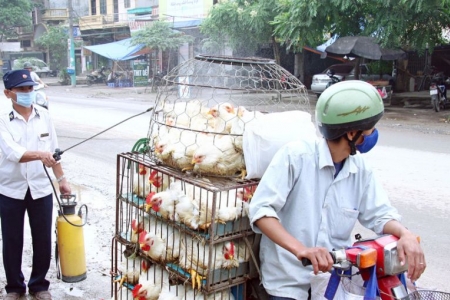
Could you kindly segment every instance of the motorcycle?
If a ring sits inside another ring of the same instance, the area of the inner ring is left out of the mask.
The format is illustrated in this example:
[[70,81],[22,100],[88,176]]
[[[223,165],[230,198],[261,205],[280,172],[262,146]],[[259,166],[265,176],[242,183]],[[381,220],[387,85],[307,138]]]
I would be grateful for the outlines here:
[[435,112],[439,112],[441,109],[445,109],[448,104],[448,101],[446,95],[446,86],[444,81],[442,80],[433,79],[430,86],[430,90],[431,102],[432,106],[435,111]]
[[[401,265],[397,255],[397,244],[398,238],[392,235],[383,235],[370,239],[362,239],[358,233],[356,236],[357,241],[350,247],[346,249],[334,250],[330,252],[334,263],[334,270],[329,280],[324,297],[328,299],[333,299],[336,294],[341,278],[350,278],[355,275],[360,274],[365,283],[365,294],[362,296],[374,299],[377,295],[383,300],[403,299],[404,300],[427,299],[450,299],[450,294],[435,291],[415,291],[409,294],[406,285],[406,281],[404,275],[408,268],[408,264]],[[422,294],[425,293],[435,293],[436,298],[424,298]],[[303,257],[302,262],[304,266],[311,265],[311,261]],[[352,267],[358,268],[359,272],[351,275]]]
[[328,75],[331,80],[331,81],[328,82],[325,88],[325,90],[332,85],[341,81],[341,79],[336,76],[335,75],[335,71],[333,69],[329,69],[326,73],[326,75]]
[[95,70],[89,74],[87,76],[86,81],[88,86],[89,86],[95,83],[102,83],[106,85],[107,83],[107,75],[103,72],[107,70],[107,68],[105,67],[101,67],[101,69],[97,70]]
[[157,87],[161,86],[165,84],[164,79],[165,73],[161,71],[158,70],[153,76],[148,79],[148,86],[151,87],[151,91],[154,92],[157,88]]
[[44,91],[43,92],[44,86],[43,84],[40,84],[36,86],[35,85],[34,90],[36,94],[35,103],[47,109],[48,109],[49,104],[48,102],[48,98]]

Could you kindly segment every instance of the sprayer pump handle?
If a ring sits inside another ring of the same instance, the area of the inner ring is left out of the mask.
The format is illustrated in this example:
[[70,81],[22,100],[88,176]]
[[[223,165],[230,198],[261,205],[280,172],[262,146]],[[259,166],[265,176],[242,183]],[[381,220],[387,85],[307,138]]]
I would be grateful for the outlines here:
[[76,195],[74,194],[61,194],[60,197],[62,201],[63,199],[68,201],[72,199],[74,200],[76,199]]

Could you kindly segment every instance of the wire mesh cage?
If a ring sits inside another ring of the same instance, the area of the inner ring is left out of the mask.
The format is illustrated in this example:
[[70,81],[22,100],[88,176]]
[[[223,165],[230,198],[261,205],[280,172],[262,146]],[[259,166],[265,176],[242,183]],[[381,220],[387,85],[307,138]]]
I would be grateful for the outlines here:
[[203,299],[203,294],[209,299],[235,299],[231,291],[244,283],[247,279],[256,275],[251,273],[251,264],[257,242],[251,230],[247,216],[248,203],[258,182],[254,181],[236,182],[230,179],[214,178],[210,180],[185,175],[178,171],[156,164],[145,155],[134,153],[118,154],[117,169],[117,179],[116,224],[112,265],[113,283],[112,291],[119,291],[120,297],[128,295],[126,289],[139,293],[140,288],[152,290],[152,293],[175,292],[179,290],[190,295],[187,299]]
[[402,300],[450,300],[450,293],[431,290],[419,290],[412,293],[406,297],[402,298]]
[[257,58],[212,57],[199,55],[175,68],[164,77],[165,85],[158,90],[156,108],[151,117],[148,135],[150,147],[150,157],[155,161],[180,170],[192,172],[196,174],[228,177],[245,176],[245,164],[243,146],[243,134],[248,126],[253,126],[262,121],[267,113],[297,110],[309,113],[309,101],[305,86],[295,77],[272,60]]
[[113,271],[114,279],[111,286],[113,299],[118,300],[147,299],[219,299],[228,300],[243,299],[244,285],[222,285],[221,289],[216,289],[208,294],[201,290],[194,287],[176,272],[163,265],[152,263],[146,259],[145,255],[139,255],[132,246],[124,244],[114,238],[112,247],[113,255]]

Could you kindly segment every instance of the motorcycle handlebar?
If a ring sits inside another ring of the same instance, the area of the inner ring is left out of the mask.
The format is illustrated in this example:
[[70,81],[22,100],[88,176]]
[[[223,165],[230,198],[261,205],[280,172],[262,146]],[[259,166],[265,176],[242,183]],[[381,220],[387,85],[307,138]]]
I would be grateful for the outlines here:
[[[331,256],[334,264],[339,263],[345,260],[346,260],[345,248],[341,250],[334,250],[329,252],[329,253]],[[304,256],[301,260],[303,266],[307,266],[312,265],[312,264],[311,260],[305,257]]]

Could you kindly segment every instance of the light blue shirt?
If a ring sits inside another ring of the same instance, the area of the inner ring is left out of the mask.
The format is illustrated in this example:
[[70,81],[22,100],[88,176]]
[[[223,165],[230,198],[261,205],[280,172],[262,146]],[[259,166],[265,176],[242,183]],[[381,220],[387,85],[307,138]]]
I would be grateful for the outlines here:
[[[307,247],[324,247],[331,250],[351,246],[351,232],[357,220],[364,226],[380,234],[388,221],[401,219],[396,209],[392,207],[384,190],[360,154],[348,157],[338,175],[334,179],[335,169],[327,143],[323,138],[314,143],[309,143],[301,141],[288,144],[277,152],[257,188],[249,207],[249,216],[253,230],[257,233],[262,233],[253,223],[264,216],[277,218],[287,231]],[[262,282],[267,292],[273,296],[306,299],[309,287],[311,267],[304,267],[294,255],[274,243],[263,234],[260,247]]]

